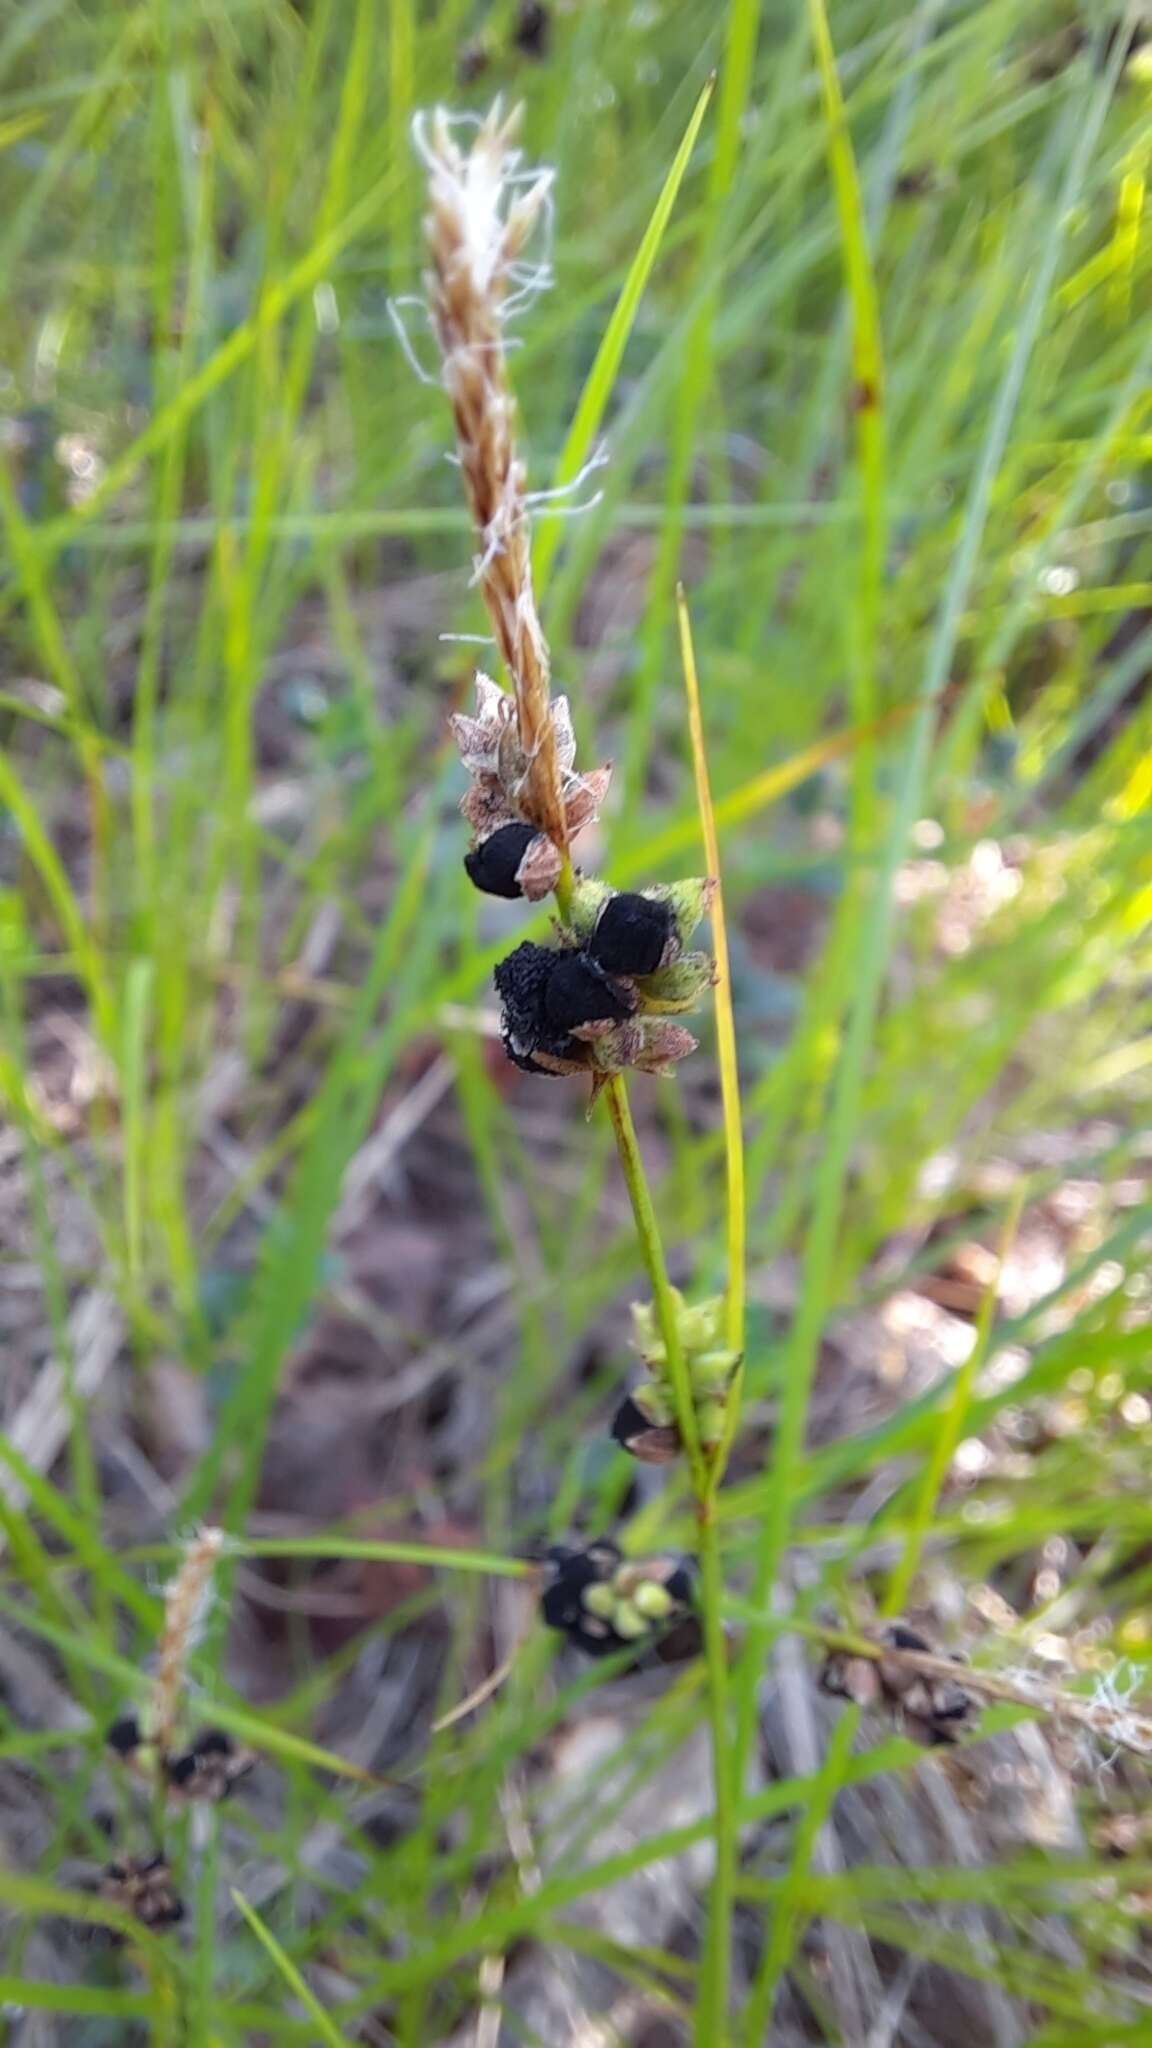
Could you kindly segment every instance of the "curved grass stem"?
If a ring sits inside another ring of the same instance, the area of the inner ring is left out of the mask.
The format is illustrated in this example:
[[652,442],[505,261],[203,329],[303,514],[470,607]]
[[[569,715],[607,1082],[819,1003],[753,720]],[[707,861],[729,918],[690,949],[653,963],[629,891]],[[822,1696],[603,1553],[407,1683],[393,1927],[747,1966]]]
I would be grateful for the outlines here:
[[642,1256],[652,1289],[658,1323],[667,1354],[668,1371],[675,1404],[677,1424],[686,1449],[693,1489],[699,1502],[705,1498],[708,1488],[708,1471],[700,1441],[694,1401],[661,1234],[637,1138],[625,1082],[621,1075],[614,1075],[604,1091],[636,1225]]
[[697,1512],[708,1713],[713,1762],[716,1870],[696,2016],[695,2042],[715,2048],[724,2040],[727,2021],[730,1936],[735,1893],[737,1826],[730,1758],[727,1643],[723,1619],[723,1576],[715,1508],[718,1460],[707,1456],[701,1446],[691,1387],[660,1230],[623,1079],[615,1075],[604,1090],[666,1354],[680,1432],[685,1445]]

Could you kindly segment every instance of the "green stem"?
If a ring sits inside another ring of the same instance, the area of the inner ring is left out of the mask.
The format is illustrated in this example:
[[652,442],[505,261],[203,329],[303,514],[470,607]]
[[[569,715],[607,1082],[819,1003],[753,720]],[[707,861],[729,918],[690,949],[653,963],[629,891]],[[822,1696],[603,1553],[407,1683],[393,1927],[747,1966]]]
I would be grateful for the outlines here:
[[699,1502],[707,1496],[708,1470],[700,1442],[699,1431],[688,1368],[676,1316],[676,1308],[657,1219],[631,1113],[624,1077],[616,1075],[608,1082],[605,1092],[621,1165],[630,1198],[645,1267],[648,1273],[667,1359],[679,1430],[687,1453],[693,1488]]
[[565,855],[562,870],[556,882],[554,893],[561,918],[565,924],[569,923],[575,878],[573,866],[569,856]]
[[722,1617],[724,1582],[713,1496],[699,1504],[699,1549],[709,1725],[713,1764],[715,1865],[704,1944],[694,2030],[695,2048],[719,2048],[727,2039],[731,1936],[735,1903],[739,1840],[737,1787],[732,1768],[732,1732],[728,1709],[728,1645]]
[[731,1746],[728,1713],[728,1650],[722,1615],[723,1577],[711,1469],[701,1445],[691,1387],[660,1230],[636,1134],[624,1079],[615,1075],[604,1090],[668,1362],[668,1370],[697,1506],[702,1613],[709,1724],[713,1760],[716,1869],[695,2028],[697,2048],[721,2048],[727,2029],[730,1933],[734,1903],[738,1836],[730,1757]]

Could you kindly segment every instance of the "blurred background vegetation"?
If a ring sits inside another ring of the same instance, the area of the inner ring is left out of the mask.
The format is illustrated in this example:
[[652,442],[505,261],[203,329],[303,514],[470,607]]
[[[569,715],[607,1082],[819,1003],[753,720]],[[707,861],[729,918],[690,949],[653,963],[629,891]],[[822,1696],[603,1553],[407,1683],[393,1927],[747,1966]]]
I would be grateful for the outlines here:
[[[306,1972],[343,2042],[683,2040],[691,2011],[702,1873],[689,1863],[651,1926],[604,1889],[611,1854],[643,1873],[670,1825],[708,1833],[708,1799],[620,1822],[621,1802],[679,1756],[699,1717],[699,1673],[624,1705],[602,1755],[558,1747],[589,1687],[533,1636],[493,1705],[439,1737],[430,1724],[505,1655],[526,1624],[516,1584],[428,1568],[418,1546],[513,1555],[626,1520],[637,1542],[691,1542],[684,1492],[635,1469],[609,1441],[638,1261],[608,1132],[570,1085],[513,1075],[495,1040],[490,968],[531,923],[467,890],[447,714],[467,701],[482,632],[445,401],[404,360],[387,308],[420,288],[422,189],[409,126],[419,106],[523,99],[526,156],[557,167],[553,289],[521,324],[513,366],[536,487],[553,483],[591,365],[706,77],[720,78],[606,403],[607,468],[537,536],[545,622],[587,759],[613,758],[617,777],[595,857],[619,884],[696,872],[701,864],[674,625],[675,577],[689,587],[729,897],[751,1184],[748,1410],[723,1505],[732,1599],[866,1619],[897,1565],[906,1598],[957,1646],[1068,1683],[1144,1684],[1150,1624],[1148,1183],[1150,846],[1150,51],[1137,9],[1041,0],[831,0],[830,19],[861,195],[822,96],[809,10],[788,1],[27,0],[0,15],[0,1248],[4,1445],[0,1450],[0,1767],[12,1944],[1,1987],[14,2043],[317,2041],[284,1967]],[[781,1850],[753,1840],[739,1978],[761,2017],[780,1989],[779,2040],[849,2040],[828,1929],[864,1927],[890,1976],[928,1985],[941,1956],[993,2002],[973,2016],[937,1989],[878,2042],[1029,2041],[1144,2040],[1148,1862],[1105,1862],[1109,1826],[1140,1811],[1140,1784],[1060,1759],[1068,1885],[1087,1886],[1058,1940],[1027,1885],[1043,1832],[977,1847],[972,1893],[999,1913],[973,1927],[937,1865],[917,1873],[918,1915],[877,1900],[869,1870],[912,1854],[901,1827],[865,1841],[858,1883],[784,1853],[788,1939],[764,1956],[762,1883]],[[61,1902],[130,1830],[98,1734],[143,1680],[173,1544],[205,1514],[274,1546],[333,1531],[332,1555],[236,1564],[199,1653],[196,1685],[267,1753],[250,1797],[169,1845],[191,1903],[188,1937],[127,1951],[81,1941]],[[723,1164],[709,1030],[678,1082],[635,1091],[677,1279],[720,1284]],[[578,2018],[541,2023],[515,1982],[549,1953]],[[229,1903],[238,1883],[275,1931],[279,1960]],[[405,1782],[351,1789],[333,1757]],[[885,1765],[912,1785],[911,1745],[890,1742]]]

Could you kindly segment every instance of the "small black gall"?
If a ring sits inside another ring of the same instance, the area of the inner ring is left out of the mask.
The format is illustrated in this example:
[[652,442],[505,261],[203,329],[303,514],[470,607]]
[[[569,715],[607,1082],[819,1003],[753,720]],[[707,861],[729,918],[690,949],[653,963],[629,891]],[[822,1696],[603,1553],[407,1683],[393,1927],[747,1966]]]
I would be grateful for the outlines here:
[[609,977],[597,962],[578,952],[552,954],[553,967],[544,984],[543,1005],[545,1022],[554,1030],[568,1034],[584,1024],[619,1021],[630,1014],[635,1005],[631,996]]
[[892,1649],[932,1654],[933,1649],[931,1643],[920,1633],[901,1622],[894,1622],[884,1630],[884,1640]]
[[513,35],[514,46],[524,55],[539,62],[546,56],[551,33],[551,21],[548,7],[539,0],[520,0]]
[[586,1618],[581,1596],[590,1585],[610,1579],[620,1562],[619,1548],[608,1539],[599,1539],[582,1551],[561,1545],[550,1548],[545,1559],[551,1579],[542,1593],[540,1604],[542,1617],[550,1627],[567,1632],[579,1627]]
[[130,1757],[140,1745],[142,1738],[139,1720],[135,1715],[127,1714],[115,1720],[107,1730],[104,1738],[107,1746],[122,1758]]
[[665,1425],[655,1424],[648,1418],[633,1397],[627,1396],[617,1410],[611,1426],[612,1437],[628,1453],[643,1463],[666,1464],[674,1461],[681,1452],[680,1432],[674,1424]]
[[656,972],[662,964],[675,925],[671,905],[636,892],[623,892],[610,897],[600,914],[589,942],[589,952],[598,965],[610,973],[642,976]]
[[160,1854],[149,1858],[123,1858],[108,1863],[101,1875],[98,1888],[103,1897],[154,1931],[162,1931],[178,1924],[184,1917],[184,1905],[174,1888],[170,1868]]
[[231,1756],[234,1752],[234,1742],[225,1730],[217,1728],[208,1728],[197,1736],[192,1745],[192,1753],[199,1757],[216,1756]]
[[[539,1066],[532,1055],[539,1051],[553,1051],[555,1034],[549,1032],[544,1015],[545,989],[557,957],[552,950],[531,941],[524,941],[495,967],[494,978],[502,1009],[503,1042],[508,1056],[523,1071],[540,1073],[548,1070]],[[560,1047],[566,1044],[566,1033]]]
[[508,900],[520,898],[524,893],[516,877],[527,849],[539,834],[527,823],[514,821],[500,827],[470,850],[464,857],[465,870],[473,885],[482,892]]

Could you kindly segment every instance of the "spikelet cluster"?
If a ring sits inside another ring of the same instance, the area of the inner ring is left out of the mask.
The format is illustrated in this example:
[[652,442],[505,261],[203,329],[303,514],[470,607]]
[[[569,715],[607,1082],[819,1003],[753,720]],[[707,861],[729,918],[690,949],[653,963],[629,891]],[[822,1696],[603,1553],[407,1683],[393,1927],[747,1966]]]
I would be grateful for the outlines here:
[[559,736],[551,702],[549,658],[533,592],[525,469],[515,443],[516,409],[507,374],[505,325],[520,295],[533,290],[540,275],[524,265],[525,250],[547,206],[553,174],[544,169],[523,180],[514,143],[517,115],[505,117],[497,103],[464,150],[444,112],[416,125],[416,140],[428,170],[428,305],[441,358],[442,380],[453,409],[460,466],[480,546],[474,569],[514,691],[515,745],[510,744],[512,720],[489,719],[495,743],[489,775],[501,767],[520,816],[539,830],[563,857],[570,830],[564,804]]
[[186,1547],[181,1563],[167,1590],[165,1600],[165,1617],[155,1678],[147,1718],[147,1736],[162,1755],[171,1749],[185,1689],[189,1659],[202,1633],[212,1597],[214,1575],[226,1541],[224,1530],[207,1526],[196,1533]]
[[550,658],[531,582],[530,495],[516,437],[516,408],[508,377],[507,322],[548,280],[547,264],[528,260],[529,246],[550,211],[552,173],[524,168],[514,144],[516,116],[505,117],[498,104],[462,144],[461,125],[441,112],[416,124],[416,143],[428,171],[426,310],[440,353],[440,374],[455,420],[458,460],[476,531],[475,579],[486,604],[511,690],[478,673],[475,712],[454,717],[452,727],[470,782],[461,806],[474,834],[465,867],[475,886],[495,896],[538,900],[554,892],[561,912],[553,945],[522,944],[497,969],[505,1048],[513,1062],[532,1074],[590,1074],[594,1093],[625,1068],[664,1075],[696,1042],[673,1017],[694,1007],[711,982],[711,962],[684,950],[686,937],[707,906],[704,883],[618,895],[601,882],[573,874],[570,844],[599,814],[612,774],[607,763],[581,774],[567,698],[551,694]]

